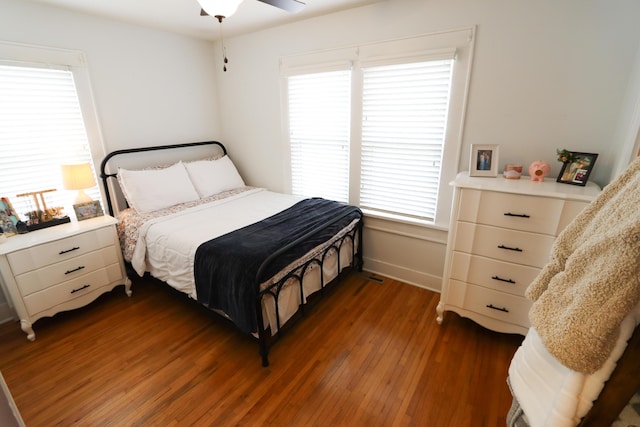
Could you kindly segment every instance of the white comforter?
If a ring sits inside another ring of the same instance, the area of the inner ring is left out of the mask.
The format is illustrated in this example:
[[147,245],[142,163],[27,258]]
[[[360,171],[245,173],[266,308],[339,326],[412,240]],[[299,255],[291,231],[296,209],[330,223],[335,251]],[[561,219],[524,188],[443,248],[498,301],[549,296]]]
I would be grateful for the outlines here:
[[531,427],[572,427],[577,425],[582,417],[588,412],[615,368],[618,360],[626,348],[627,342],[640,322],[640,303],[626,316],[621,325],[620,334],[613,351],[605,363],[598,371],[589,375],[574,371],[564,366],[549,353],[535,329],[530,329],[522,344],[516,352],[509,367],[509,380],[514,395],[526,415]]
[[262,189],[254,189],[218,201],[198,206],[166,216],[150,220],[140,228],[131,263],[137,273],[141,275],[148,271],[155,277],[168,283],[173,287],[196,299],[193,268],[195,253],[199,245],[214,238],[264,219],[290,207],[302,199],[301,197],[272,192]]

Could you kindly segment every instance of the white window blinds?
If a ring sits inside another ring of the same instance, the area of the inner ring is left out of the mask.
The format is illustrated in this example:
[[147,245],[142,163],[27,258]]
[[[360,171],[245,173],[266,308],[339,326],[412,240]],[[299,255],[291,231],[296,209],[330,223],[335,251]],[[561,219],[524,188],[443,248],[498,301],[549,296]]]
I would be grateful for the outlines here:
[[[59,191],[44,194],[47,207],[69,206],[75,196],[74,192],[63,190],[60,166],[66,163],[88,163],[92,164],[89,144],[72,72],[64,69],[58,69],[0,65],[0,195],[9,199],[19,217],[24,220],[27,212],[36,209],[32,197],[17,197],[18,194],[54,189]],[[97,186],[84,191],[95,200],[100,200],[99,190]]]
[[362,128],[360,205],[365,208],[430,220],[434,219],[437,205],[439,182],[451,87],[453,60],[435,60],[429,61],[363,68]]
[[[291,131],[290,156],[293,188],[301,189],[296,168],[302,168],[310,182],[304,185],[313,188],[316,175],[321,181],[314,184],[320,186],[329,181],[327,175],[314,170],[322,159],[338,155],[325,151],[339,146],[345,163],[334,161],[327,163],[348,164],[348,173],[341,170],[328,176],[343,180],[346,196],[334,197],[362,207],[368,216],[384,219],[446,228],[449,223],[453,192],[449,185],[460,169],[459,158],[475,41],[475,28],[459,29],[289,56],[281,59],[281,74],[283,78],[284,120]],[[306,145],[308,164],[300,165],[296,144],[301,144],[299,134],[309,135],[309,144],[327,140],[314,137],[332,129],[336,123],[341,123],[341,135],[348,139],[332,146],[328,144],[317,151]],[[318,93],[311,92],[316,99],[301,101],[293,96],[304,96],[306,92],[293,90],[296,84],[311,85],[315,78],[331,76],[330,70],[347,69],[340,84],[350,86],[339,89],[329,77],[317,84]],[[350,124],[323,115],[325,111],[315,108],[317,102],[335,92],[345,96],[330,113],[350,113]],[[308,108],[305,120],[295,120],[304,112],[296,110],[301,104]]]
[[291,152],[291,166],[292,192],[297,195],[322,197],[348,203],[349,172],[350,104],[350,72],[346,70],[291,76],[287,80],[288,88],[290,148]]

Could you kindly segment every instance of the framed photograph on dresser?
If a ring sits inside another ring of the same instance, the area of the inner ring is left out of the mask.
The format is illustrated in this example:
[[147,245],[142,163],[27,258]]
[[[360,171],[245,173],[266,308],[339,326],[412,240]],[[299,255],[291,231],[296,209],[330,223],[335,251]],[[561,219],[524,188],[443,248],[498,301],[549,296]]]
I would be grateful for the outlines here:
[[564,162],[562,168],[556,182],[581,186],[585,186],[592,171],[597,158],[599,154],[593,153],[589,153],[571,152],[571,161]]
[[469,168],[469,175],[477,177],[496,177],[498,173],[499,151],[499,146],[494,144],[484,145],[476,144],[472,144],[471,147],[470,163]]

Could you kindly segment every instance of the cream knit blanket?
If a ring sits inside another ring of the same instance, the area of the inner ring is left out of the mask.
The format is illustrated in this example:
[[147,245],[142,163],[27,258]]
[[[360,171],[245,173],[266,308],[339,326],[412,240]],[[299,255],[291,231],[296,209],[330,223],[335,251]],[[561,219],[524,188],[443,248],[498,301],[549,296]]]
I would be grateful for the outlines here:
[[526,296],[534,302],[529,313],[531,323],[541,337],[549,352],[567,367],[579,372],[592,373],[600,368],[614,347],[622,320],[640,300],[640,157],[600,193],[596,199],[563,230],[554,243],[550,260],[527,289]]

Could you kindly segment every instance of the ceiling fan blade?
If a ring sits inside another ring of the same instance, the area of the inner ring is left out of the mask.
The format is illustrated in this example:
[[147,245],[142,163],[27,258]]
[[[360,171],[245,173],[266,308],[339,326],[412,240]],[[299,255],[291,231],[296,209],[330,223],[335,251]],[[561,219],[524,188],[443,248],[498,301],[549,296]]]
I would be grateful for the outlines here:
[[301,11],[304,8],[305,4],[303,1],[297,0],[258,0],[264,3],[271,5],[289,12],[294,13]]
[[201,9],[200,14],[200,16],[209,16],[209,14],[203,9]]

